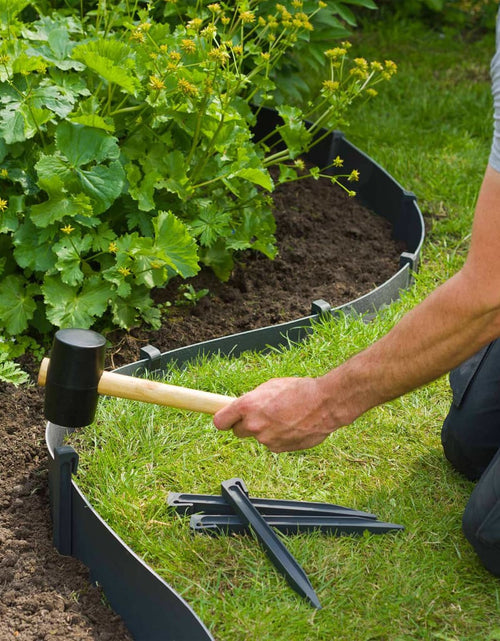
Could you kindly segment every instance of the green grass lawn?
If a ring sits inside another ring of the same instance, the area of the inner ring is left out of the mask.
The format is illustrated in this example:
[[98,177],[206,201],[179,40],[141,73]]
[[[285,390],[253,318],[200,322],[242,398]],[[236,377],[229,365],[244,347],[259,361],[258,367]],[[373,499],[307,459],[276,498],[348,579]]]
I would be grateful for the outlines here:
[[[251,440],[235,440],[232,434],[216,432],[207,416],[112,399],[102,401],[97,422],[74,439],[81,458],[79,482],[97,509],[120,536],[184,597],[220,641],[405,640],[491,641],[500,639],[500,583],[483,569],[461,533],[461,516],[473,485],[453,471],[442,455],[439,430],[451,400],[447,382],[445,378],[370,412],[311,451],[275,455]],[[494,44],[493,33],[471,43],[451,32],[441,33],[410,23],[368,23],[355,37],[356,55],[397,61],[399,72],[373,102],[355,109],[346,136],[387,169],[402,185],[416,193],[429,227],[421,268],[413,289],[367,324],[353,317],[321,324],[306,344],[262,355],[248,354],[233,360],[215,358],[169,376],[168,382],[236,395],[273,376],[321,374],[384,334],[400,316],[460,267],[466,251],[475,198],[488,157],[492,126],[488,70]],[[405,525],[405,532],[389,535],[334,538],[317,534],[286,537],[286,545],[305,568],[324,608],[317,612],[292,591],[251,537],[207,537],[190,534],[188,521],[168,510],[165,497],[169,491],[219,493],[221,481],[236,476],[243,477],[252,495],[327,501],[374,512],[380,519]]]

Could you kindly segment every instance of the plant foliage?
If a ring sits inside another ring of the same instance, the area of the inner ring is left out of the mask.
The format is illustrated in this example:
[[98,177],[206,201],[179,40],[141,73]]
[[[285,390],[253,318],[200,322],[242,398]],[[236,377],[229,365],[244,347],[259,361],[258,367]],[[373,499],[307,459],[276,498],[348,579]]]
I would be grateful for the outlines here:
[[[372,0],[325,2],[294,0],[285,4],[245,1],[230,3],[107,3],[77,8],[28,3],[24,0],[0,0],[0,334],[15,336],[31,331],[46,332],[53,326],[91,327],[99,322],[127,329],[142,320],[158,327],[161,312],[154,306],[149,292],[176,277],[186,279],[196,274],[202,264],[212,267],[220,278],[228,278],[236,251],[252,248],[271,258],[275,255],[274,223],[269,196],[275,186],[268,169],[277,164],[279,183],[308,175],[299,156],[340,123],[354,99],[376,93],[372,85],[393,75],[395,63],[349,59],[348,43],[324,49],[324,30],[330,26],[343,33],[340,20],[353,25],[355,6],[374,7]],[[299,68],[310,42],[316,66],[323,64],[325,77],[320,93],[299,106],[283,102],[284,92],[277,81],[279,69]],[[273,137],[255,141],[253,131],[258,110],[264,106],[279,110],[282,120]],[[356,181],[356,172],[343,178]],[[313,168],[314,176],[326,168]]]

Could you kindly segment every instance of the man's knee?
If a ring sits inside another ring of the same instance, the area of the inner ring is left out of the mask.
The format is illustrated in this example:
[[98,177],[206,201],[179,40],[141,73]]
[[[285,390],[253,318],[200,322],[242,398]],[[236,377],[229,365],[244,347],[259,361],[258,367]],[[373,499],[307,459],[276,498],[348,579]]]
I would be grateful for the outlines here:
[[453,394],[453,402],[442,428],[442,442],[445,454],[448,459],[458,471],[464,474],[473,481],[479,478],[500,446],[500,395],[498,391],[500,387],[500,341],[496,341],[481,350],[467,361],[450,373],[450,382]]
[[477,453],[477,449],[469,435],[470,426],[466,424],[467,417],[460,413],[452,406],[443,424],[441,435],[441,440],[445,456],[455,469],[469,479],[474,481],[480,478],[488,462],[484,460],[484,456],[482,452]]
[[484,566],[495,575],[500,576],[500,453],[498,453],[474,489],[465,510],[462,521],[463,532],[475,550]]

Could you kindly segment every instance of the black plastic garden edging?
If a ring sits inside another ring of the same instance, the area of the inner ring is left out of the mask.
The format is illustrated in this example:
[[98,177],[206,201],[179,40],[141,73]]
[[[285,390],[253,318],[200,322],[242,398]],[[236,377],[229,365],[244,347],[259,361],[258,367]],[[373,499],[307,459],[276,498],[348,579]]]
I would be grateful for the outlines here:
[[[181,596],[142,561],[101,518],[80,490],[75,478],[79,456],[72,447],[63,444],[68,431],[50,422],[46,425],[46,441],[49,453],[49,480],[54,544],[60,553],[75,556],[89,568],[92,580],[101,586],[113,610],[120,615],[135,641],[202,641],[214,639],[208,629]],[[115,370],[121,374],[138,375],[145,371],[165,372],[173,363],[181,367],[203,355],[218,354],[237,356],[247,350],[264,350],[268,347],[284,346],[305,339],[318,319],[325,314],[354,313],[363,314],[374,311],[397,299],[401,290],[407,289],[412,284],[412,273],[417,270],[424,234],[424,223],[414,195],[404,189],[380,166],[352,144],[338,131],[323,140],[309,155],[309,161],[325,167],[331,159],[341,156],[346,174],[357,168],[361,174],[356,187],[358,199],[376,214],[383,216],[391,223],[394,237],[405,244],[406,250],[400,256],[399,267],[390,279],[364,296],[336,308],[321,300],[312,302],[311,315],[285,323],[223,337],[162,353],[151,345],[141,350],[141,360]],[[265,134],[275,126],[277,115],[269,112],[260,115],[259,132]]]

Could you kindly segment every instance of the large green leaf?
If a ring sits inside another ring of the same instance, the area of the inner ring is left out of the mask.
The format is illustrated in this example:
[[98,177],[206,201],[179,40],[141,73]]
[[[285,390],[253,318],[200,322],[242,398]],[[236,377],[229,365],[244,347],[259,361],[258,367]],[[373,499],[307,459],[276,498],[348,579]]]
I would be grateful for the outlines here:
[[57,260],[55,266],[60,273],[61,280],[69,285],[78,285],[82,283],[84,278],[84,274],[82,270],[82,257],[90,248],[92,241],[91,235],[81,236],[72,234],[70,238],[66,237],[54,245],[53,251],[57,254]]
[[80,124],[63,121],[58,126],[56,132],[56,145],[58,149],[68,160],[75,167],[80,167],[92,162],[100,163],[106,160],[116,160],[119,156],[120,151],[117,143],[117,139],[101,129],[90,127]]
[[81,70],[85,68],[84,64],[75,60],[71,59],[71,52],[75,42],[70,41],[70,36],[67,25],[61,25],[57,23],[51,23],[46,20],[43,28],[35,33],[31,34],[33,39],[37,36],[46,42],[42,44],[37,43],[27,49],[27,53],[31,55],[35,54],[43,57],[46,61],[51,63],[60,69],[66,71],[70,69]]
[[76,46],[73,50],[72,55],[74,59],[84,63],[88,68],[92,70],[109,83],[116,84],[129,94],[136,95],[140,88],[140,83],[130,69],[134,64],[131,50],[129,46],[122,42],[112,39],[103,39]]
[[99,214],[108,209],[121,193],[126,177],[121,163],[114,159],[109,165],[94,164],[117,158],[119,151],[115,138],[102,130],[64,121],[58,127],[56,133],[56,141],[59,152],[53,155],[42,155],[35,167],[38,175],[38,184],[49,196],[48,201],[33,206],[31,212],[36,225],[43,227],[66,216]]
[[38,177],[37,183],[39,187],[51,195],[60,194],[64,193],[64,188],[65,182],[71,178],[71,173],[66,162],[58,155],[42,155],[35,166]]
[[153,251],[157,252],[159,258],[161,258],[178,274],[185,278],[193,276],[199,271],[196,243],[192,236],[190,235],[186,225],[170,212],[160,212],[153,222],[154,230],[154,242]]
[[28,284],[22,276],[10,275],[5,278],[0,284],[0,317],[2,320],[2,324],[7,332],[12,335],[16,335],[27,329],[29,320],[33,317],[36,307],[34,296],[39,293],[39,287],[33,284]]
[[255,168],[244,168],[237,171],[236,175],[249,181],[260,186],[269,191],[273,191],[273,182],[270,175],[265,169]]
[[2,137],[8,145],[26,140],[27,137],[25,131],[25,121],[23,113],[19,109],[19,103],[12,103],[1,110],[0,119],[0,137]]
[[73,197],[62,195],[52,196],[45,202],[31,206],[31,216],[34,223],[39,227],[46,227],[52,223],[67,217],[75,217],[81,214],[86,215],[91,215],[93,211],[88,197],[80,194],[78,197]]
[[125,176],[123,168],[119,161],[116,161],[107,166],[102,165],[96,166],[89,170],[77,170],[83,192],[89,196],[93,202],[93,209],[96,214],[101,213],[110,207],[111,205],[122,192]]
[[140,286],[135,288],[131,295],[125,298],[118,297],[113,300],[111,304],[113,322],[118,326],[123,328],[128,329],[137,323],[137,319],[141,317],[154,328],[157,329],[161,326],[161,312],[154,306],[148,291],[146,287]]
[[21,224],[13,235],[14,251],[14,256],[19,266],[24,269],[30,269],[36,272],[46,272],[54,266],[56,258],[52,250],[51,233],[49,230],[38,230],[28,218]]
[[42,290],[47,307],[47,317],[56,327],[73,327],[90,328],[96,317],[100,317],[107,308],[110,295],[109,283],[105,282],[99,276],[87,278],[82,287],[66,285],[57,277],[46,277],[42,286]]

